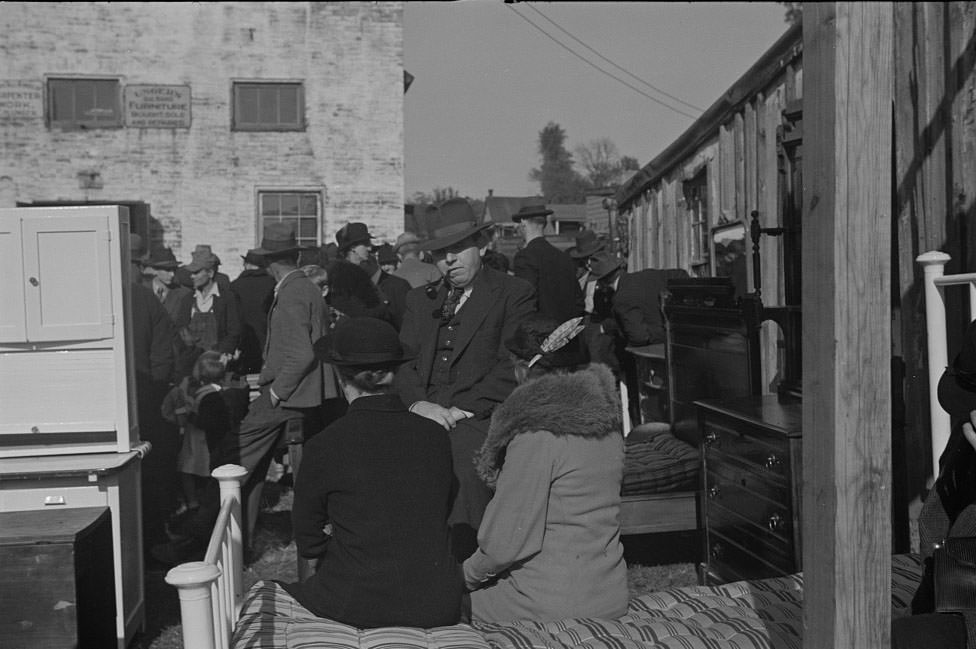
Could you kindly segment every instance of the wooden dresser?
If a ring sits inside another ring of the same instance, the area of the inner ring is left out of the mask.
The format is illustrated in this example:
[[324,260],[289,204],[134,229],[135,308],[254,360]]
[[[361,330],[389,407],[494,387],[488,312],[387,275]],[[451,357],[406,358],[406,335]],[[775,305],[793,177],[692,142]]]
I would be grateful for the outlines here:
[[801,406],[799,401],[783,402],[774,395],[720,400],[696,401],[702,438],[701,446],[703,495],[699,522],[704,530],[704,559],[698,568],[701,583],[710,584],[791,574],[801,569],[801,475],[802,465]]

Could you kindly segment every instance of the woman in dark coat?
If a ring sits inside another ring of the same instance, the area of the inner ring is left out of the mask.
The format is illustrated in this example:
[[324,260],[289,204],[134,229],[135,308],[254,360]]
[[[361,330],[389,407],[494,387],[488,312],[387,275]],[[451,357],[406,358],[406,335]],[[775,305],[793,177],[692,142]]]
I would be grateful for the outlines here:
[[338,323],[333,331],[315,345],[320,361],[336,366],[349,406],[348,412],[307,443],[295,487],[292,519],[299,556],[318,563],[315,575],[301,582],[283,586],[306,609],[319,616],[363,628],[388,626],[437,627],[459,622],[462,587],[459,569],[449,550],[447,521],[453,489],[452,455],[447,431],[432,421],[409,412],[399,396],[391,392],[394,369],[408,358],[392,325],[375,319],[347,317]]
[[973,609],[960,614],[935,613],[935,589],[932,558],[934,546],[949,537],[976,537],[976,420],[976,320],[967,327],[960,352],[941,377],[938,387],[939,403],[951,417],[952,426],[949,440],[940,458],[940,473],[921,510],[918,521],[921,553],[925,568],[922,580],[912,603],[912,616],[894,620],[892,626],[892,648],[905,649],[976,648],[976,599],[972,603]]

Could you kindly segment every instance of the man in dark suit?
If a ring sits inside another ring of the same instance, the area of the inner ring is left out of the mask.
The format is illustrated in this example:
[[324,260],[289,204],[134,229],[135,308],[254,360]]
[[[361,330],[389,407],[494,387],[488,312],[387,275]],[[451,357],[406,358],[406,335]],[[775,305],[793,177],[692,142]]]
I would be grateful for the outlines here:
[[504,343],[534,308],[534,291],[527,282],[483,266],[481,257],[489,241],[484,231],[493,224],[479,222],[468,201],[458,198],[445,201],[431,216],[432,237],[420,247],[430,251],[445,280],[438,286],[414,288],[407,296],[407,310],[399,337],[418,357],[400,367],[397,377],[397,390],[412,412],[428,418],[450,430],[455,473],[460,484],[450,520],[455,558],[462,561],[477,548],[477,530],[491,493],[475,473],[473,457],[485,439],[491,411],[509,395],[516,385],[513,366]]
[[542,205],[522,206],[511,219],[518,224],[526,245],[515,254],[513,268],[514,275],[528,281],[536,291],[536,311],[561,322],[583,314],[585,306],[583,293],[576,277],[576,267],[569,255],[553,246],[544,236],[548,216],[554,212]]
[[665,330],[660,300],[661,293],[666,289],[668,280],[674,278],[688,278],[688,273],[682,269],[647,269],[631,273],[621,273],[612,300],[614,318],[619,328],[619,334],[628,346],[640,346],[665,342]]
[[244,269],[230,285],[232,291],[237,296],[242,324],[241,336],[239,346],[241,353],[233,365],[239,374],[250,374],[260,372],[267,333],[267,318],[273,297],[276,280],[268,274],[265,260],[251,250],[243,257]]
[[335,235],[339,251],[340,257],[363,268],[370,276],[380,295],[380,299],[387,305],[392,316],[392,323],[397,330],[401,328],[406,306],[406,295],[412,288],[409,282],[382,269],[373,252],[371,242],[373,238],[365,223],[353,222],[342,227]]

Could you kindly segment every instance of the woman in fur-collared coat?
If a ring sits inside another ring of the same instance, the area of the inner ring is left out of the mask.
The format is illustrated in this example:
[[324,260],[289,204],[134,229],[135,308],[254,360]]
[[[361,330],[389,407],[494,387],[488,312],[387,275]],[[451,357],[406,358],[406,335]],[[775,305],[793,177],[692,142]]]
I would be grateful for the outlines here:
[[628,606],[626,570],[619,534],[620,489],[624,460],[619,401],[612,372],[603,364],[581,365],[586,356],[578,337],[558,351],[546,354],[529,369],[529,360],[539,352],[542,340],[554,329],[557,323],[537,315],[524,323],[507,346],[516,358],[516,374],[520,385],[493,414],[488,436],[479,456],[479,472],[495,490],[478,532],[479,549],[463,565],[464,578],[470,592],[473,621],[498,622],[526,619],[546,621],[570,617],[616,618],[625,614]]

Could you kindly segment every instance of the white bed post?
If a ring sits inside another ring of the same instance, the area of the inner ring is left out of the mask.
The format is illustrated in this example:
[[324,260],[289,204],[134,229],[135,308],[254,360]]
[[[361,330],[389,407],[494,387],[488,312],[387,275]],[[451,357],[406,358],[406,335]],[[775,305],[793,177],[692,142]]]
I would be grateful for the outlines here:
[[942,408],[938,401],[937,390],[938,383],[948,363],[946,320],[944,297],[942,290],[935,281],[944,276],[944,267],[951,258],[948,254],[938,251],[929,251],[918,256],[915,260],[923,266],[926,316],[929,391],[933,481],[939,474],[939,458],[949,439],[950,427],[950,417]]
[[237,614],[243,594],[243,587],[242,578],[243,572],[242,519],[242,485],[247,476],[247,470],[242,466],[231,464],[225,464],[213,470],[211,475],[219,481],[221,504],[230,498],[237,502],[239,506],[233,508],[233,514],[230,526],[230,541],[231,549],[230,556],[231,566],[230,566],[233,585],[232,593],[233,597],[233,613]]
[[[166,574],[165,581],[179,590],[183,643],[184,649],[215,649],[217,645],[217,634],[215,628],[215,607],[213,599],[222,572],[213,562],[196,561],[181,564],[173,568]],[[231,549],[229,558],[233,592],[226,594],[233,597],[235,615],[241,600],[243,559],[242,554],[241,509],[241,485],[248,472],[243,467],[228,464],[217,468],[210,474],[219,481],[221,505],[231,499],[236,502],[230,524],[230,539]]]

